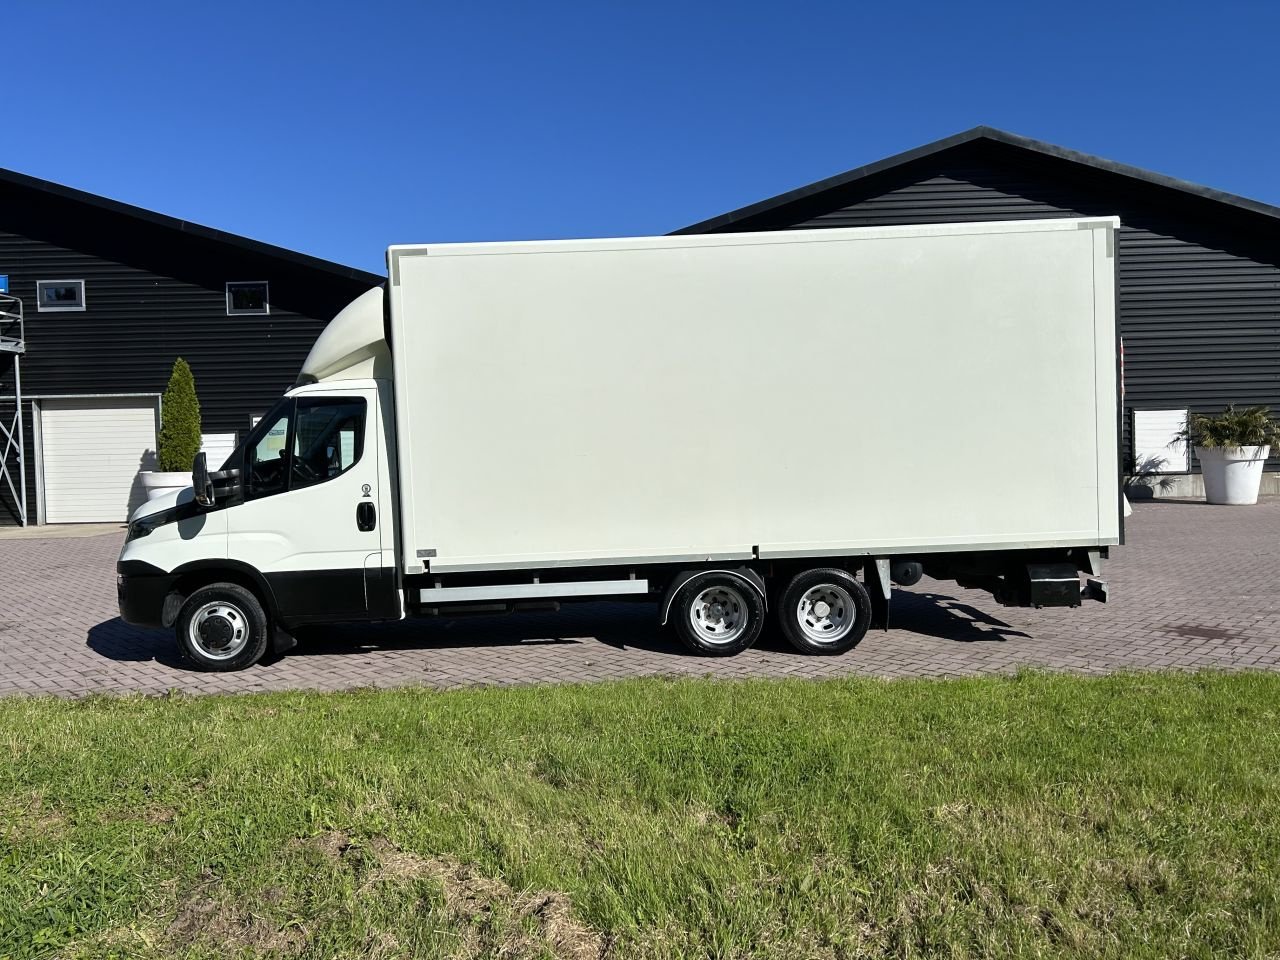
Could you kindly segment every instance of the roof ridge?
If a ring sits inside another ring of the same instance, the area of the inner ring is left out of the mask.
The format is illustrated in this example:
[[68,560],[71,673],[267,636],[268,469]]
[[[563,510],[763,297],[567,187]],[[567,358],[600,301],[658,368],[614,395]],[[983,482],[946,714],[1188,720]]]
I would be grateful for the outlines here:
[[988,125],[978,125],[958,133],[809,184],[676,230],[672,234],[687,234],[712,232],[810,198],[821,193],[849,185],[870,177],[978,140],[1000,143],[1040,155],[1074,163],[1112,175],[1124,177],[1205,200],[1224,204],[1249,213],[1280,220],[1280,207],[1163,174],[1041,141]]

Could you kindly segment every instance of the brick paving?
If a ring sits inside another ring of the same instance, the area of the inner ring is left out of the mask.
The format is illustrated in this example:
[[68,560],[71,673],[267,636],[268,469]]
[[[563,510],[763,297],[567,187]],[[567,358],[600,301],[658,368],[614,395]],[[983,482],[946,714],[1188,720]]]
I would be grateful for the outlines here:
[[202,674],[182,667],[170,632],[134,629],[117,619],[113,568],[121,533],[64,539],[0,538],[0,694],[220,692],[414,685],[445,688],[465,685],[576,682],[653,675],[711,675],[722,677],[934,676],[998,673],[1031,667],[1087,673],[1160,668],[1280,669],[1280,499],[1250,507],[1220,507],[1191,502],[1138,503],[1128,523],[1128,545],[1116,549],[1106,572],[1114,599],[1073,610],[1002,609],[986,594],[928,580],[895,594],[892,630],[872,633],[852,652],[833,658],[800,656],[770,629],[755,649],[724,661],[691,656],[655,626],[654,606],[594,603],[565,609],[562,613],[476,619],[411,621],[389,625],[333,628],[282,657],[237,674]]

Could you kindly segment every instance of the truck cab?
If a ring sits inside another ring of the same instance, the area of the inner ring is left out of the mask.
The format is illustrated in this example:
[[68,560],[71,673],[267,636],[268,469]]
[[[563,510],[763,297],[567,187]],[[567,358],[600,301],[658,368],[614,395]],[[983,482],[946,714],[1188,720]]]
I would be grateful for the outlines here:
[[307,359],[301,380],[261,418],[219,470],[209,473],[197,457],[194,486],[141,504],[132,517],[117,569],[121,615],[133,625],[175,628],[185,656],[203,669],[232,670],[257,660],[269,646],[289,647],[294,629],[310,623],[394,619],[403,615],[395,561],[394,456],[390,382],[366,375],[378,372],[373,354],[353,359],[341,335],[355,327],[381,335],[381,290],[371,291],[338,316]]

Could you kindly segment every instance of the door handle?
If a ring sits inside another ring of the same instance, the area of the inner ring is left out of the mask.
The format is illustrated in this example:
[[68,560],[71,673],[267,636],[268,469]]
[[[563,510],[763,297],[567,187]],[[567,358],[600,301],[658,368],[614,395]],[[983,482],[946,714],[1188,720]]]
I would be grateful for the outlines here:
[[357,526],[360,531],[365,532],[374,530],[376,526],[376,511],[373,503],[369,501],[363,501],[357,504],[356,516]]

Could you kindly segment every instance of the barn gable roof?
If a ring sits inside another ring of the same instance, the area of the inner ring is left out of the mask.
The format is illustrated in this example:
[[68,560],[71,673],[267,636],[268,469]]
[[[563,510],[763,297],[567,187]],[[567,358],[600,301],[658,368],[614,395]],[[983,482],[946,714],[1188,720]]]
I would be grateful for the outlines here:
[[0,168],[0,185],[18,190],[36,199],[43,197],[60,204],[73,204],[106,217],[118,218],[146,230],[153,230],[160,236],[193,238],[255,256],[277,260],[297,268],[316,271],[342,279],[374,286],[381,284],[385,278],[378,275],[299,252],[166,215],[21,173]]
[[895,173],[908,166],[983,144],[1023,157],[1064,163],[1118,182],[1167,192],[1171,198],[1218,205],[1219,211],[1241,216],[1253,223],[1273,229],[1280,225],[1280,208],[1258,201],[1158,173],[1040,141],[988,126],[977,126],[969,130],[784,193],[677,230],[673,234],[696,234],[757,228],[766,230],[769,224],[785,219],[789,208],[805,208],[821,202],[822,195],[862,186],[871,189],[875,180]]

